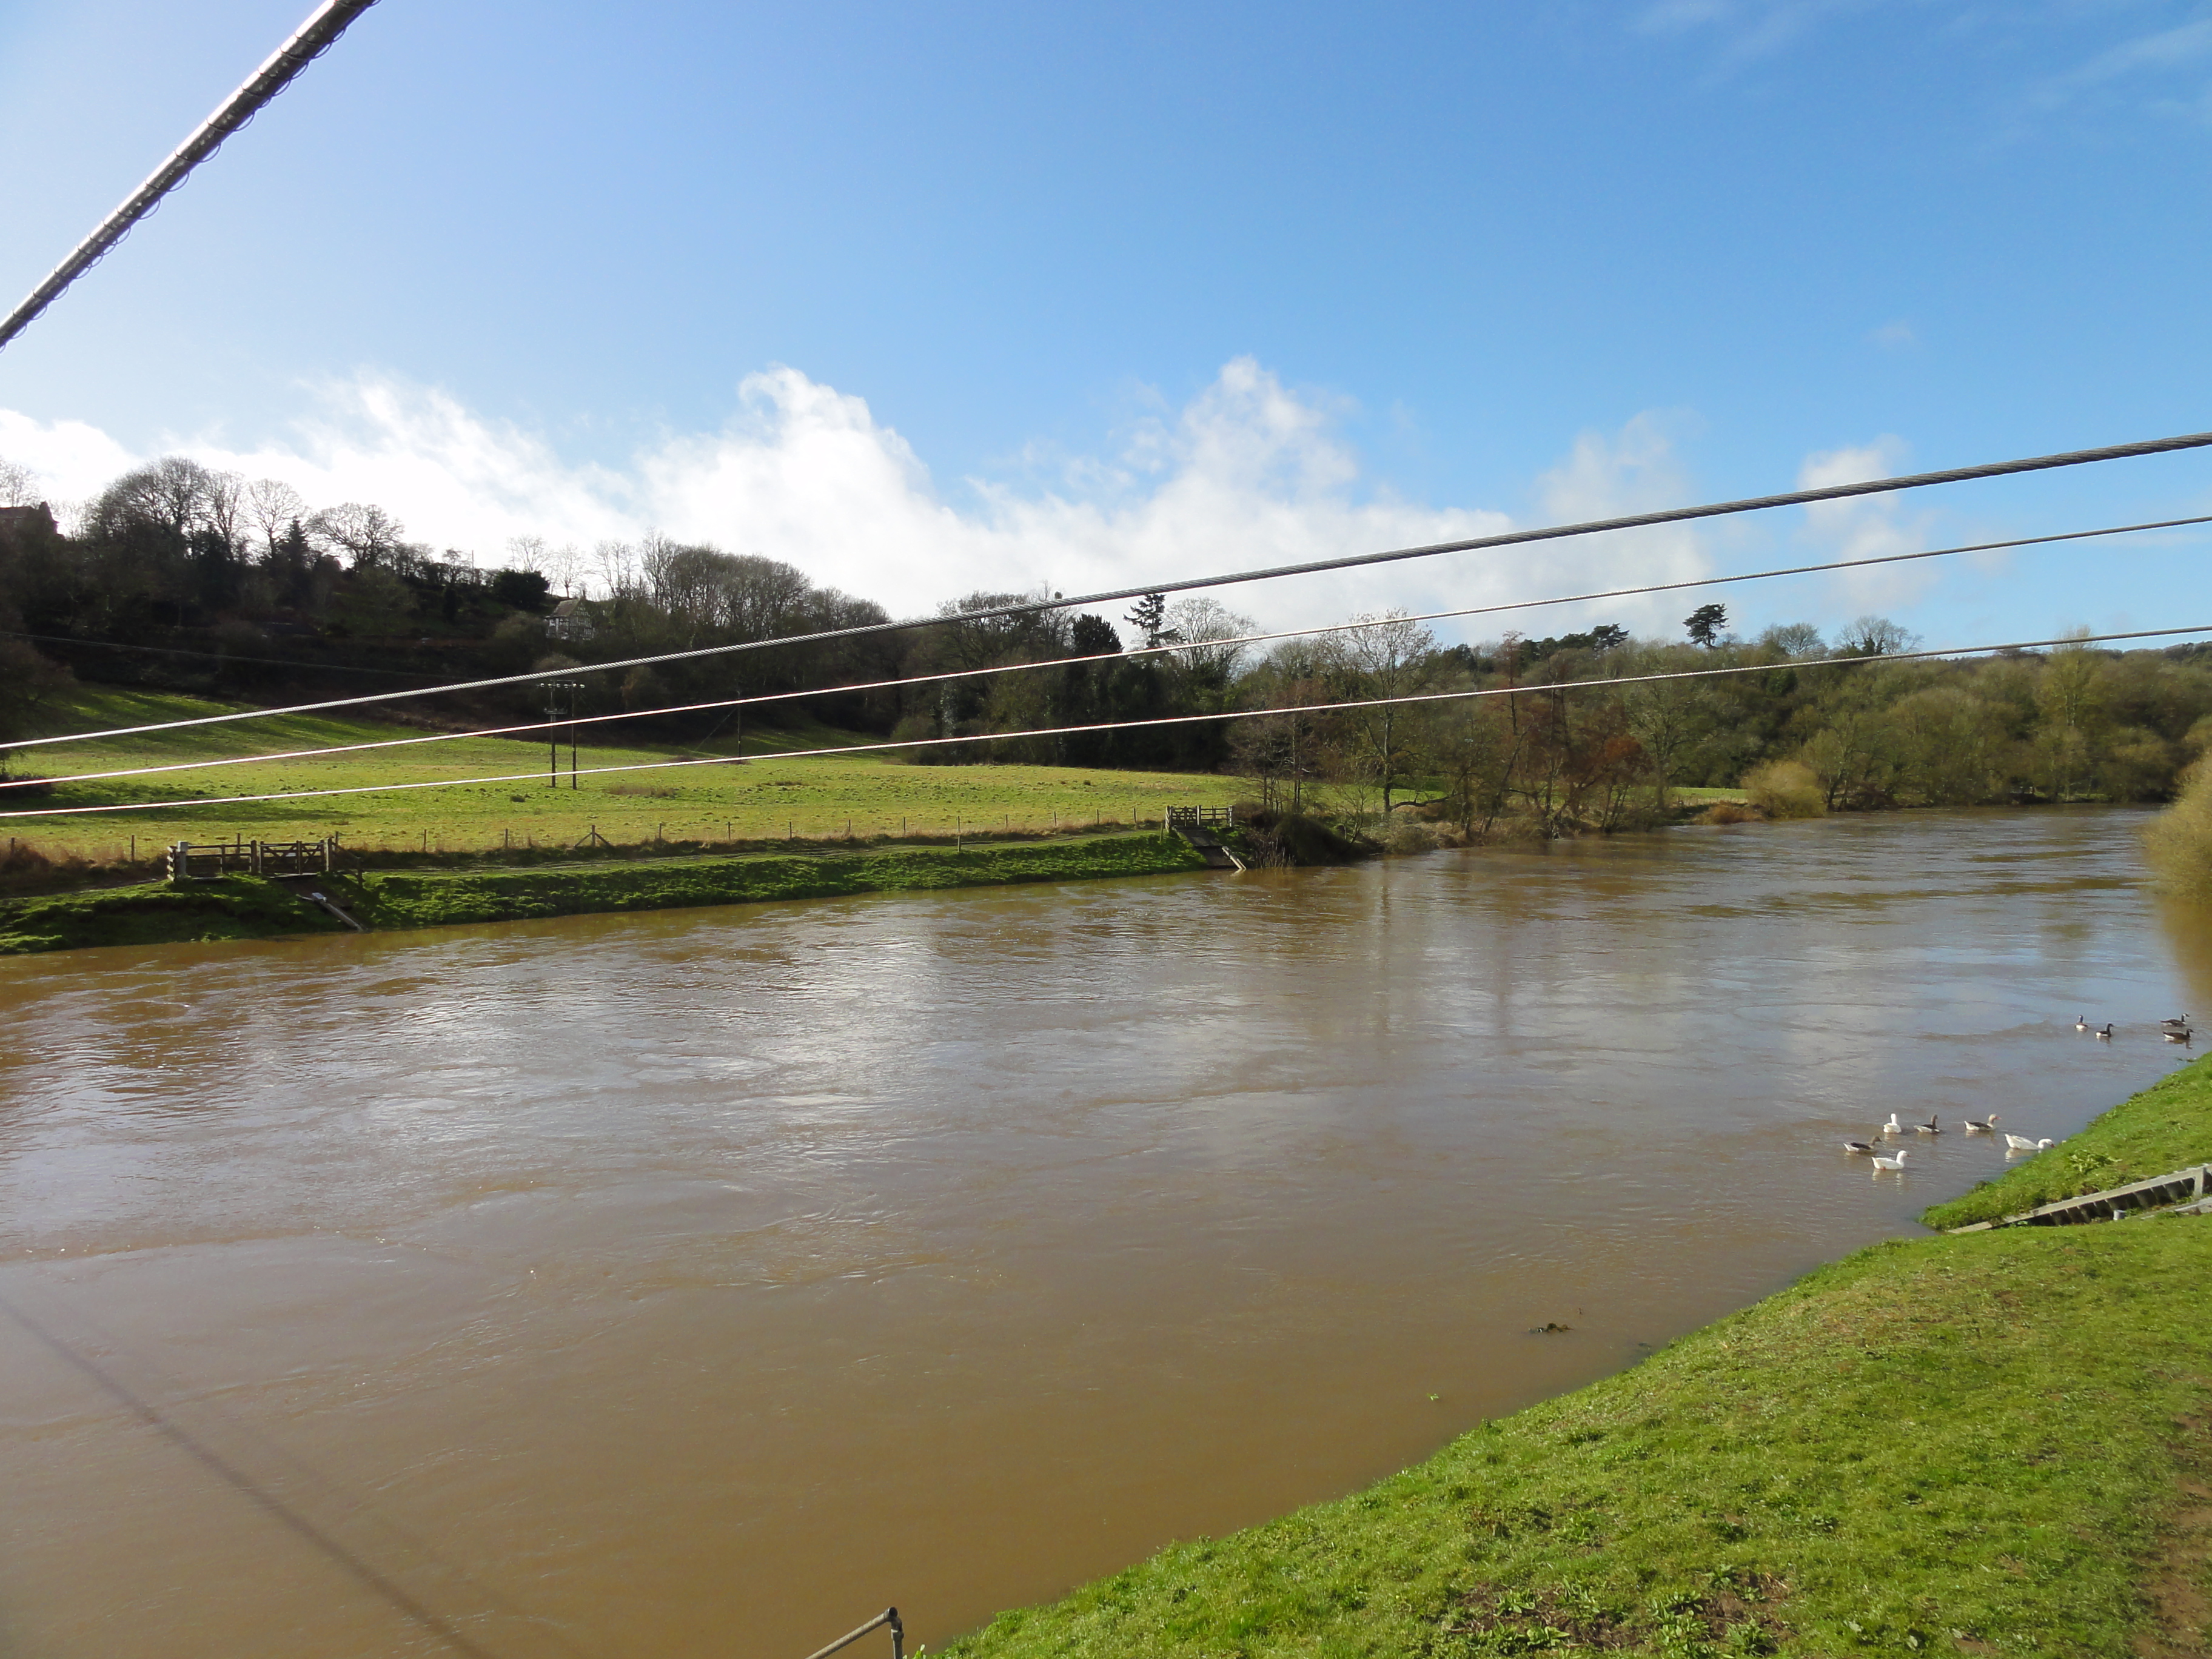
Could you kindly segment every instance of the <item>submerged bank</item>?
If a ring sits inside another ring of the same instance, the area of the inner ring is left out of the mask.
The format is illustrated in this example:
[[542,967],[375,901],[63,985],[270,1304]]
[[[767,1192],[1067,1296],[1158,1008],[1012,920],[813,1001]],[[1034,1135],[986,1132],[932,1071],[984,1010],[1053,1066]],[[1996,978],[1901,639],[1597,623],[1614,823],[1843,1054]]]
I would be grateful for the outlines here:
[[[2212,1216],[2056,1229],[2016,1229],[1877,1244],[1665,1348],[1630,1370],[1466,1433],[1430,1460],[1359,1493],[1224,1539],[1182,1544],[1050,1606],[1008,1613],[947,1650],[970,1659],[1161,1653],[1498,1655],[1560,1650],[1662,1654],[2018,1651],[2120,1656],[2203,1653],[2212,1633],[2212,1518],[2203,1496],[2212,1478],[2212,1326],[2203,1318],[2203,1287],[2212,1279]],[[2146,1089],[2063,1144],[1929,1216],[1948,1226],[2107,1184],[2148,1161],[2164,1169],[2212,1158],[2212,1060]]]
[[[997,846],[902,848],[855,854],[678,858],[638,862],[464,871],[376,872],[316,879],[368,927],[382,930],[930,889],[1170,873],[1205,868],[1204,860],[1179,837],[1152,832]],[[280,883],[242,874],[182,885],[153,884],[0,902],[0,956],[102,945],[202,942],[344,931],[340,923]]]

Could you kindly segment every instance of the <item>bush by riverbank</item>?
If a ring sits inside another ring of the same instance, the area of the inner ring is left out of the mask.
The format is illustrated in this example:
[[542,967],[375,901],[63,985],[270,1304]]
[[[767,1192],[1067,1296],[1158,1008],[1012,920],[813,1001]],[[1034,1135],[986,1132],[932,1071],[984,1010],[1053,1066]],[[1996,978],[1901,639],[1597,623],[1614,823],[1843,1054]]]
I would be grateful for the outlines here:
[[[1151,832],[1001,846],[893,848],[848,855],[665,859],[641,863],[490,870],[407,872],[337,878],[326,889],[371,928],[400,928],[938,888],[1176,872],[1205,867],[1201,857],[1177,837]],[[147,884],[0,904],[0,955],[94,945],[201,941],[331,932],[342,926],[280,884],[244,875],[182,886]]]
[[[1184,1543],[1050,1606],[1007,1613],[949,1650],[962,1659],[1117,1659],[1130,1653],[1476,1656],[1595,1650],[1656,1655],[2036,1652],[2118,1658],[2207,1650],[2204,1482],[2212,1478],[2212,1324],[2202,1316],[2203,1286],[2212,1280],[2212,1217],[1898,1241],[1863,1251],[1665,1349],[1632,1370],[1467,1433],[1431,1459],[1367,1491],[1222,1540]],[[2124,1104],[2067,1144],[2124,1169],[2133,1158],[2173,1167],[2212,1152],[2212,1062],[2201,1062]],[[2044,1154],[1983,1192],[2027,1204]]]

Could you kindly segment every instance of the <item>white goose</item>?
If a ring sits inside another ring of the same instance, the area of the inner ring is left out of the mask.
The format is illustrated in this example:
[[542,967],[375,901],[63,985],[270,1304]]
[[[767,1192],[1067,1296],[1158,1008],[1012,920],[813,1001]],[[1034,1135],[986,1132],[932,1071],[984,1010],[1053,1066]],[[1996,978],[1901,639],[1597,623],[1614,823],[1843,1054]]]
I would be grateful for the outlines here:
[[2051,1138],[2033,1139],[2008,1132],[2004,1136],[2009,1152],[2039,1152],[2057,1144]]
[[1906,1127],[1900,1122],[1898,1114],[1893,1111],[1887,1123],[1881,1127],[1879,1133],[1884,1135],[1900,1135],[1905,1132]]
[[1901,1149],[1893,1156],[1876,1155],[1871,1159],[1875,1171],[1902,1171],[1910,1155],[1908,1151]]

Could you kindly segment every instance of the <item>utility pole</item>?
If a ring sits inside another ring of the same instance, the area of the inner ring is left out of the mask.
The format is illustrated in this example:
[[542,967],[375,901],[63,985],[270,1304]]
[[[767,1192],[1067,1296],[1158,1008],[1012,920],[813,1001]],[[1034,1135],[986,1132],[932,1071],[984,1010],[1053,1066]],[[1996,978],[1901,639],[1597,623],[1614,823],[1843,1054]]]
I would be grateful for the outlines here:
[[566,714],[570,750],[570,779],[572,789],[578,787],[575,720],[578,696],[584,688],[583,683],[572,680],[553,680],[544,683],[549,742],[549,787],[557,788],[559,781],[560,732],[556,723]]

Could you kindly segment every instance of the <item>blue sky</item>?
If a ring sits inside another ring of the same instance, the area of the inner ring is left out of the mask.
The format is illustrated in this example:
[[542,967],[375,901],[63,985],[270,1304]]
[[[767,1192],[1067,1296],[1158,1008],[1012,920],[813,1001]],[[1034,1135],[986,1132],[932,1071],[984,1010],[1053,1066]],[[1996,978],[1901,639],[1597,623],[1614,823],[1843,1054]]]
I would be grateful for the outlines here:
[[[2165,0],[1663,0],[1658,4],[759,7],[386,0],[0,359],[0,450],[66,500],[128,461],[173,449],[295,483],[314,501],[380,499],[423,539],[500,560],[512,535],[542,534],[589,580],[594,545],[653,526],[778,556],[905,610],[980,586],[1078,589],[1616,509],[1783,489],[1813,471],[1912,470],[2209,428],[2205,278],[2212,151],[2212,5]],[[0,5],[0,174],[10,180],[0,289],[21,294],[305,15],[307,0],[7,0]],[[1279,623],[1396,603],[1419,609],[1798,558],[2212,510],[2212,459],[2188,456],[1894,504],[1250,592],[1232,602]],[[1936,643],[2190,620],[2206,538],[2124,552],[2026,556],[1945,573],[1725,595],[1747,623],[1891,611]],[[1657,631],[1686,605],[1560,613],[1558,626],[1612,614]]]

